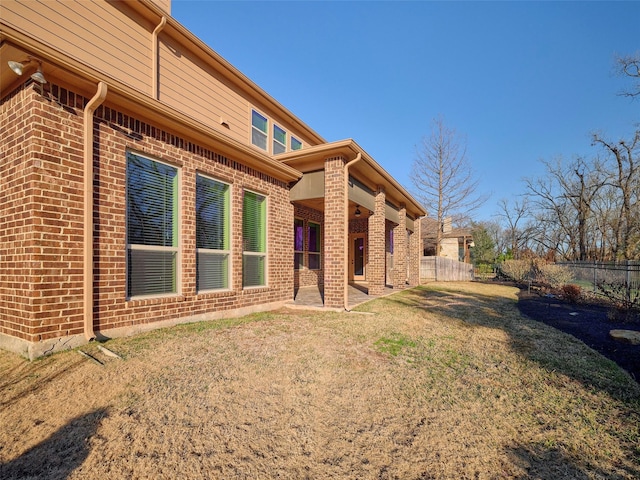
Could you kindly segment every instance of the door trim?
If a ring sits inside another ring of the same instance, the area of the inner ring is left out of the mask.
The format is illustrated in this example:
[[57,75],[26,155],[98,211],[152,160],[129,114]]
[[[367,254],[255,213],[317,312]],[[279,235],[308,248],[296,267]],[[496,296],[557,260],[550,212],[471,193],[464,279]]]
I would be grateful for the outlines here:
[[[349,235],[349,256],[348,260],[349,264],[349,273],[348,278],[350,282],[364,282],[366,279],[367,253],[367,233],[354,233]],[[363,256],[362,275],[355,275],[355,245],[354,243],[356,239],[362,239],[363,245]]]

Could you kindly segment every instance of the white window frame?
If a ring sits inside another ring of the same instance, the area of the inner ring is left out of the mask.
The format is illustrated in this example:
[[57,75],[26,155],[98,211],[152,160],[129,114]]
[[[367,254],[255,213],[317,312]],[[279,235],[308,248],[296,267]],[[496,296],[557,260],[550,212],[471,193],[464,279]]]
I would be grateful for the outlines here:
[[[250,126],[251,124],[251,144],[260,149],[265,151],[269,151],[269,126],[270,124],[269,117],[263,114],[255,108],[252,108],[251,111]],[[254,114],[258,115],[265,120],[266,124],[265,131],[253,125],[253,120]],[[264,142],[265,146],[263,147],[254,142],[254,132],[264,137]]]
[[[176,198],[175,219],[174,217],[175,227],[175,246],[164,246],[140,244],[133,244],[129,243],[128,234],[128,219],[125,223],[126,247],[127,254],[126,257],[126,296],[127,300],[132,300],[148,298],[155,298],[180,295],[181,293],[182,278],[181,259],[180,249],[182,244],[181,231],[181,220],[182,216],[181,199],[181,168],[166,162],[161,161],[146,155],[139,154],[131,151],[126,151],[126,167],[125,171],[128,170],[129,159],[129,155],[131,155],[175,169],[177,186],[175,194]],[[129,260],[129,251],[160,252],[171,252],[175,257],[174,272],[175,291],[149,294],[143,295],[130,295],[130,270],[132,266]],[[129,199],[128,194],[125,194],[125,212],[127,212]],[[126,189],[128,189],[129,178],[126,175],[125,180]]]
[[[244,193],[250,193],[264,197],[264,252],[256,252],[245,250],[244,241],[243,237],[242,255],[243,257],[242,276],[242,288],[245,290],[268,287],[269,257],[268,258],[269,247],[268,238],[269,230],[268,226],[269,222],[269,199],[268,195],[249,189],[244,189],[243,194],[242,221],[244,225]],[[245,285],[244,266],[244,256],[264,257],[264,277],[262,285]]]
[[[287,140],[288,134],[286,130],[278,125],[274,123],[273,126],[273,135],[272,152],[274,155],[287,152]],[[284,135],[284,142],[279,141],[276,137],[276,129],[281,131]],[[280,147],[281,151],[276,152],[276,147]]]
[[[196,275],[198,275],[199,259],[198,254],[203,253],[208,253],[222,255],[226,255],[227,259],[227,277],[226,279],[227,287],[208,289],[200,289],[198,285],[197,293],[202,293],[226,291],[230,290],[231,288],[233,276],[233,266],[231,250],[231,243],[233,236],[233,227],[231,217],[232,212],[231,209],[232,200],[233,196],[232,185],[214,177],[204,174],[198,172],[196,175],[196,182],[198,176],[226,185],[228,189],[227,196],[227,203],[225,206],[228,215],[227,236],[228,249],[220,249],[196,248]],[[196,246],[198,240],[196,231]],[[198,284],[198,279],[196,277],[196,284]]]
[[[303,143],[298,139],[292,135],[289,136],[290,140],[290,151],[292,151],[301,150],[303,147]],[[300,145],[299,148],[293,148],[293,143],[294,141],[298,143]]]

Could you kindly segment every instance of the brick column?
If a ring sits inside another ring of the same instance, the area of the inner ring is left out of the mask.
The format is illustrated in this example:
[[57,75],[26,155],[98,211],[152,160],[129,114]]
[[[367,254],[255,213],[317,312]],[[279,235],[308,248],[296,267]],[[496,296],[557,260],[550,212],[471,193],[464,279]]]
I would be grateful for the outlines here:
[[342,308],[345,304],[345,270],[347,266],[347,261],[345,249],[345,239],[348,233],[345,229],[346,220],[345,203],[345,186],[344,171],[345,159],[341,156],[325,159],[325,183],[324,200],[325,204],[324,223],[324,306],[331,308]]
[[402,204],[399,212],[399,223],[394,229],[394,254],[393,285],[394,289],[402,289],[406,287],[407,267],[407,239],[406,216],[406,207]]
[[378,185],[375,198],[375,213],[368,218],[368,245],[369,259],[367,267],[367,273],[368,291],[369,295],[380,295],[384,293],[385,281],[386,274],[385,267],[385,201],[386,197],[384,187]]
[[409,239],[408,256],[409,268],[408,266],[409,274],[409,286],[413,287],[420,284],[420,261],[422,254],[421,244],[420,239],[421,235],[420,226],[420,219],[416,219],[414,222],[414,231],[410,233]]

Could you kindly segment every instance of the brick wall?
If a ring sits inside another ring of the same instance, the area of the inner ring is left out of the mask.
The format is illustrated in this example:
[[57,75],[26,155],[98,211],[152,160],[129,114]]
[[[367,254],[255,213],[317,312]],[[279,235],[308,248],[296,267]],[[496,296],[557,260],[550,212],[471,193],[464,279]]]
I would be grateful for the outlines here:
[[399,223],[394,229],[394,278],[393,287],[397,289],[405,288],[407,277],[407,253],[408,245],[406,223],[406,210],[403,205],[399,210]]
[[408,280],[409,286],[413,287],[420,284],[420,259],[422,252],[422,247],[420,239],[421,238],[420,231],[420,221],[415,221],[414,223],[416,230],[409,235],[408,258],[409,265],[408,266]]
[[[83,187],[82,166],[82,117],[71,113],[58,105],[42,98],[37,85],[28,84],[2,101],[2,150],[0,215],[3,219],[0,235],[0,269],[2,273],[0,311],[0,333],[32,342],[81,333],[83,328],[82,293],[82,233],[83,229],[82,206]],[[81,108],[83,99],[73,96],[67,101],[74,106],[79,102]]]
[[[280,181],[143,121],[127,116],[106,104],[96,111],[94,155],[94,327],[98,332],[167,320],[195,317],[204,318],[209,313],[289,300],[293,297],[293,210],[286,185]],[[32,87],[26,87],[3,100],[1,122],[2,186],[0,213],[4,220],[0,226],[0,268],[4,272],[0,281],[0,333],[32,342],[68,335],[81,334],[83,330],[82,289],[83,236],[82,111],[85,99],[52,84],[51,93],[58,102],[45,99]],[[136,300],[126,299],[126,228],[125,217],[126,149],[178,167],[180,171],[180,286],[178,295]],[[196,171],[230,183],[232,196],[232,281],[229,291],[198,294],[196,288],[195,218],[194,214]],[[242,192],[245,187],[268,197],[267,228],[267,287],[242,289]]]
[[344,308],[345,280],[345,267],[347,259],[345,253],[345,238],[347,234],[345,226],[345,180],[344,171],[345,159],[340,156],[325,159],[325,213],[324,236],[325,245],[324,280],[324,306],[331,308]]
[[369,217],[368,240],[369,260],[367,266],[366,275],[370,295],[379,295],[384,292],[386,272],[385,267],[386,262],[385,255],[385,192],[383,187],[378,187],[375,197],[375,214]]

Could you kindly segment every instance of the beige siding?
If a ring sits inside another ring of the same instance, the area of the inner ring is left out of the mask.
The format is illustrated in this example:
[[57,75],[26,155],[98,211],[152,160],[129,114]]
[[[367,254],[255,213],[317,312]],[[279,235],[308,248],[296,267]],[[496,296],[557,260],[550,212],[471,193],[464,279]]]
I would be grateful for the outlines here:
[[[128,2],[68,0],[57,1],[41,0],[0,0],[0,10],[3,22],[19,31],[27,32],[29,36],[147,95],[153,95],[153,31],[157,26],[137,13]],[[259,98],[253,98],[207,64],[205,60],[167,32],[161,32],[158,41],[158,100],[208,126],[218,130],[245,144],[250,144],[251,132],[250,124],[252,106],[269,118],[268,146],[271,154],[273,125],[277,124],[287,132],[287,149],[290,149],[290,137],[294,136],[306,146],[312,145],[307,137],[293,130],[285,119],[275,117]],[[170,7],[170,0],[158,0],[158,4]],[[228,123],[228,128],[221,125],[221,119]]]
[[[197,120],[212,127],[217,128],[244,143],[248,143],[249,119],[249,103],[238,93],[217,77],[213,71],[202,61],[196,57],[172,39],[161,35],[159,49],[159,100],[193,117]],[[222,117],[229,125],[228,129],[219,125]]]
[[57,2],[36,0],[20,2],[13,0],[2,0],[2,11],[3,21],[18,30],[28,32],[30,36],[96,69],[125,83],[138,90],[148,93],[151,88],[151,40],[150,25],[142,26],[138,23],[143,21],[123,2],[65,1]]
[[169,14],[171,13],[171,0],[151,0],[151,1],[164,11]]

